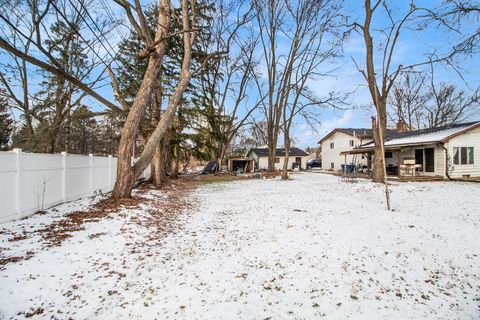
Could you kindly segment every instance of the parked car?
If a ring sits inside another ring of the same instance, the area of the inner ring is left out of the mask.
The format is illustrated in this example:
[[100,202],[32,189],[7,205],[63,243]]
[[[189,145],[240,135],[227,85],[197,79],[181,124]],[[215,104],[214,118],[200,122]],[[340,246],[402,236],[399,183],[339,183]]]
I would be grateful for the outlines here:
[[321,159],[312,159],[308,161],[307,160],[306,166],[307,170],[314,168],[321,168]]

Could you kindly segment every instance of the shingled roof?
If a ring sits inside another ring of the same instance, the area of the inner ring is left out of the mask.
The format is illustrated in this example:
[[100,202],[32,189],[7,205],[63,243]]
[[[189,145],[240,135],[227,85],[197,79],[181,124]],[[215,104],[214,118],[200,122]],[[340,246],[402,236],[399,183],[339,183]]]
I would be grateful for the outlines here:
[[[253,148],[248,151],[247,156],[248,158],[252,152],[256,154],[257,156],[262,157],[268,157],[268,148]],[[308,156],[308,153],[298,148],[294,147],[289,149],[289,156]],[[285,156],[285,149],[283,148],[276,148],[276,156]]]
[[[480,121],[476,121],[474,122],[462,123],[419,130],[398,133],[396,132],[389,133],[385,140],[385,147],[394,146],[410,145],[441,142],[445,142],[452,137],[474,128],[480,126]],[[373,142],[370,142],[359,147],[360,148],[370,148],[374,146]]]
[[[361,139],[372,139],[372,129],[364,128],[335,128],[317,143],[320,144],[331,136],[336,132],[340,132],[348,134],[352,136],[356,135],[355,136]],[[394,130],[390,130],[389,128],[388,133],[393,133],[396,131]]]

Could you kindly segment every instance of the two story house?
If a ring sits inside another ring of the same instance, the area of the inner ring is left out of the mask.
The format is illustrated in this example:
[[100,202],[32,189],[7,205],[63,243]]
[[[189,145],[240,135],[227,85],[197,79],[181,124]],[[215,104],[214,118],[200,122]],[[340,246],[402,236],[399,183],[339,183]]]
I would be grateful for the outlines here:
[[[373,141],[372,130],[365,128],[335,128],[322,139],[318,143],[321,148],[322,170],[331,171],[335,171],[341,169],[341,165],[345,163],[345,156],[340,154],[343,152],[367,143]],[[363,165],[368,165],[369,160],[366,155],[347,155],[347,163],[355,162],[356,164]]]

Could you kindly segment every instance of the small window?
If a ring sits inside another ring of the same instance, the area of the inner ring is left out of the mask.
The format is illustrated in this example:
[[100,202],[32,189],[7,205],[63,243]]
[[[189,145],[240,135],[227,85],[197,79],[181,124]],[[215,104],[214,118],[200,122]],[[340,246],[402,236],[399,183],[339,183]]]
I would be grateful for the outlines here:
[[280,163],[280,158],[276,157],[275,159],[275,163]]
[[393,152],[385,152],[385,158],[390,158],[388,159],[393,158]]
[[335,166],[333,162],[331,164],[331,169],[334,169]]
[[468,165],[474,164],[474,147],[454,147],[453,150],[453,161],[454,165],[465,165],[470,164]]
[[460,162],[462,165],[466,165],[467,163],[467,148],[463,147],[461,148],[460,157]]
[[332,143],[334,142],[330,143],[330,149],[334,149],[334,143]]
[[468,150],[468,164],[474,164],[474,147],[469,147],[467,148]]
[[365,155],[362,154],[361,159],[365,159]]
[[454,147],[453,150],[453,163],[456,165],[460,164],[459,163],[459,149],[458,147]]
[[354,145],[354,140],[350,140],[349,143],[352,148]]

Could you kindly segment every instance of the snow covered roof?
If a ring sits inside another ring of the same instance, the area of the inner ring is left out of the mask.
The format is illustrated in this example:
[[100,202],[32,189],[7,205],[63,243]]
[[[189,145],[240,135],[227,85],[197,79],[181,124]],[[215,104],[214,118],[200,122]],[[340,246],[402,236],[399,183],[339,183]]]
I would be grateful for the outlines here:
[[[247,158],[253,152],[260,157],[268,157],[268,148],[253,148],[252,150],[251,148],[247,154]],[[298,148],[294,147],[291,147],[289,151],[289,156],[308,156],[308,153]],[[285,149],[283,148],[277,148],[276,151],[276,156],[281,156],[281,157],[285,156]]]
[[[340,132],[363,139],[370,138],[372,138],[372,129],[364,128],[335,128],[319,141],[316,143],[320,144],[331,136],[336,132]],[[394,133],[395,131],[396,130],[387,129],[388,133]]]
[[[426,129],[406,132],[398,133],[389,133],[385,141],[385,147],[412,145],[431,143],[443,142],[456,135],[474,128],[480,125],[480,121],[476,121],[474,122],[464,123]],[[365,149],[373,147],[374,143],[370,142],[359,147],[358,149]]]

